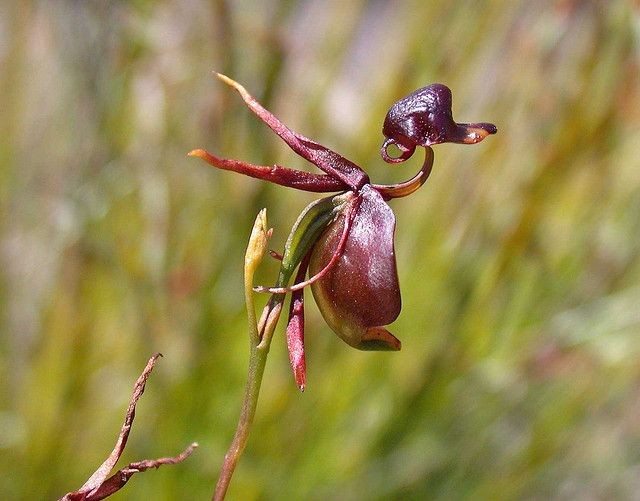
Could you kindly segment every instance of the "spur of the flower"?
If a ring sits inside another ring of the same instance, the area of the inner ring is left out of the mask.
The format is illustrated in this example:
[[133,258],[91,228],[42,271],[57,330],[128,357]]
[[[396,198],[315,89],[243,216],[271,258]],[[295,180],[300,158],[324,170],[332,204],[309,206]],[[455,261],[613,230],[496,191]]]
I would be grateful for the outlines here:
[[[426,180],[432,170],[433,156],[431,145],[446,142],[473,144],[496,132],[495,126],[486,123],[458,124],[452,119],[450,90],[439,83],[422,88],[394,104],[387,115],[383,129],[386,138],[381,151],[383,159],[390,163],[404,162],[414,153],[416,146],[425,147],[425,157],[422,167],[414,177],[402,183],[387,185],[372,184],[367,173],[354,163],[335,152],[291,130],[265,108],[238,83],[218,73],[217,77],[238,91],[247,106],[295,152],[321,169],[326,174],[316,174],[275,165],[263,166],[218,157],[204,150],[194,150],[188,154],[201,158],[217,168],[229,170],[288,187],[314,192],[341,192],[312,203],[303,211],[294,224],[281,255],[274,254],[282,261],[275,287],[255,287],[257,292],[270,292],[272,296],[264,309],[258,328],[261,333],[267,324],[272,325],[280,314],[286,293],[291,293],[287,337],[290,359],[297,384],[302,390],[305,385],[304,326],[304,288],[309,285],[323,317],[332,330],[349,345],[365,350],[399,350],[402,343],[384,327],[396,319],[400,312],[401,302],[394,247],[395,217],[387,201],[414,193]],[[398,157],[391,157],[386,150],[392,143],[401,151]]]

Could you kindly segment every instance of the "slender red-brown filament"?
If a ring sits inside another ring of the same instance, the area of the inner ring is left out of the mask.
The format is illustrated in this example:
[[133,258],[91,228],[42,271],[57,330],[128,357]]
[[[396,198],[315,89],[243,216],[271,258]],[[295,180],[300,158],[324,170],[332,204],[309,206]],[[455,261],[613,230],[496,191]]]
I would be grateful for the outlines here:
[[269,250],[269,255],[273,258],[279,261],[282,261],[283,259],[283,255],[274,250]]
[[380,193],[385,200],[396,198],[404,197],[411,194],[421,187],[425,183],[431,172],[433,164],[434,156],[433,150],[429,147],[425,147],[425,158],[422,167],[415,176],[407,181],[401,183],[389,185],[379,185],[373,184],[372,187]]
[[357,211],[357,197],[353,203],[349,205],[345,213],[345,221],[341,238],[335,251],[331,258],[325,267],[312,277],[305,281],[300,282],[288,287],[273,287],[257,286],[252,290],[261,293],[284,294],[300,290],[307,286],[324,277],[331,268],[335,265],[342,254],[350,231],[353,218]]
[[[384,142],[381,148],[380,152],[383,159],[388,163],[402,163],[413,155],[416,146],[412,144],[406,146],[396,139],[392,138],[387,138]],[[389,156],[388,149],[390,145],[395,145],[399,149],[401,153],[399,156],[395,157]]]

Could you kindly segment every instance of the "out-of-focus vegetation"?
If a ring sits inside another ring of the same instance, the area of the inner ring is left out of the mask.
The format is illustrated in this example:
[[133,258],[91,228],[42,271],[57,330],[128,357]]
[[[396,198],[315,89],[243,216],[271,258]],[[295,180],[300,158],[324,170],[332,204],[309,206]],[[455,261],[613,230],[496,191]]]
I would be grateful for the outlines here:
[[[238,95],[210,76],[213,68],[237,79],[293,128],[334,148],[366,168],[375,182],[396,182],[412,176],[421,160],[391,167],[379,159],[382,120],[391,102],[434,80],[452,87],[457,120],[495,122],[500,132],[477,146],[437,145],[433,177],[415,196],[392,202],[398,219],[396,246],[404,306],[391,330],[404,342],[401,353],[360,353],[337,340],[309,301],[307,325],[308,390],[300,395],[290,373],[282,332],[276,334],[253,433],[230,490],[231,499],[401,499],[632,498],[640,488],[640,15],[630,1],[279,1],[248,2],[84,1],[4,2],[0,23],[0,498],[48,500],[79,486],[112,448],[134,381],[153,351],[165,354],[147,386],[123,462],[177,453],[194,439],[202,445],[186,463],[137,476],[119,495],[121,499],[205,499],[210,496],[239,412],[247,360],[247,338],[242,289],[243,252],[255,213],[268,206],[274,248],[279,250],[296,215],[314,197],[211,168],[184,154],[197,147],[253,162],[308,168],[245,109]],[[273,282],[278,263],[266,263],[257,277],[264,285]]]

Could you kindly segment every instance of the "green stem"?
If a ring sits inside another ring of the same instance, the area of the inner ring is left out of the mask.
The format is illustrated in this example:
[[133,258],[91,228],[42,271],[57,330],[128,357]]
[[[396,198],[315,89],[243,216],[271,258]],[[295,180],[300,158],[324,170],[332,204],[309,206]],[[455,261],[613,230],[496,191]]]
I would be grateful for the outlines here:
[[220,475],[213,496],[213,501],[220,501],[224,499],[235,468],[246,446],[255,414],[265,367],[272,337],[278,320],[282,302],[268,307],[270,315],[260,333],[256,321],[252,287],[254,273],[266,250],[268,238],[271,233],[267,230],[266,211],[262,210],[259,214],[254,225],[245,257],[244,273],[245,277],[245,298],[248,318],[249,330],[250,353],[248,373],[241,413],[233,440],[225,456]]
[[[273,294],[263,311],[260,321],[257,324],[253,296],[253,279],[254,273],[266,251],[270,230],[267,230],[266,211],[262,210],[259,214],[254,225],[245,256],[244,278],[245,298],[249,325],[250,357],[248,374],[241,414],[232,443],[225,456],[220,475],[213,497],[213,501],[220,501],[224,499],[234,471],[247,443],[257,404],[262,380],[272,337],[281,312],[285,294]],[[286,286],[293,272],[315,242],[321,233],[352,196],[351,192],[325,198],[314,202],[307,206],[297,220],[288,237],[276,286],[281,287]]]
[[233,440],[226,454],[217,485],[213,497],[213,501],[220,501],[224,499],[233,473],[247,443],[251,427],[255,414],[270,343],[263,347],[259,347],[252,343],[250,357],[248,376],[240,418],[237,427]]

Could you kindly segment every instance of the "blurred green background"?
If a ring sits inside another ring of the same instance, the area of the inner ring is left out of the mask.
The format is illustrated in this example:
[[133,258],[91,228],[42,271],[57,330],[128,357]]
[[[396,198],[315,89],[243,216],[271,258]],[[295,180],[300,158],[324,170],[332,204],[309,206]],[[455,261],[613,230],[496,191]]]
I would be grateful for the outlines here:
[[[389,328],[404,342],[400,353],[364,353],[349,348],[330,332],[310,300],[307,309],[308,388],[300,395],[290,372],[281,325],[273,344],[253,433],[229,492],[229,499],[631,499],[640,487],[640,20],[638,3],[619,1],[276,1],[53,1],[3,2],[0,24],[0,489],[2,499],[52,499],[80,486],[113,447],[134,381],[153,352],[165,354],[147,386],[122,463],[177,453],[193,440],[202,446],[183,464],[137,475],[114,499],[208,499],[239,415],[248,351],[242,284],[243,252],[256,212],[267,206],[274,249],[280,249],[297,214],[314,196],[216,170],[184,154],[201,146],[228,158],[310,169],[245,108],[237,94],[212,77],[213,68],[235,78],[294,129],[329,146],[365,167],[375,183],[399,182],[417,172],[423,156],[392,167],[380,160],[381,124],[392,102],[429,82],[443,82],[454,90],[454,116],[460,121],[496,122],[500,132],[477,146],[437,145],[434,171],[428,183],[412,197],[392,202],[398,221],[396,247],[403,298],[402,316]],[[278,264],[266,261],[257,278],[262,285],[273,282]]]

